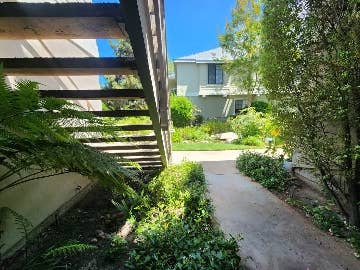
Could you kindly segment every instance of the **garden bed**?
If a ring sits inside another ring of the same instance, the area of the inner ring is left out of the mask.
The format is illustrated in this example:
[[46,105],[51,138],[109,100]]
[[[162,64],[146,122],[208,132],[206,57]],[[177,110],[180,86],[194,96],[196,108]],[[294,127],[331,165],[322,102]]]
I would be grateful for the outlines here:
[[[118,194],[96,187],[79,203],[30,243],[27,250],[28,263],[25,265],[25,254],[24,249],[4,262],[1,269],[55,269],[48,265],[44,254],[48,254],[59,255],[53,263],[65,269],[95,270],[100,269],[114,270],[129,269],[222,269],[226,270],[241,269],[240,259],[237,254],[238,248],[236,240],[230,237],[226,238],[219,228],[213,221],[213,209],[210,201],[207,196],[207,187],[201,164],[187,162],[180,165],[169,166],[157,177],[139,187],[138,193],[131,198],[125,198]],[[54,253],[54,247],[67,247],[61,249],[60,255],[58,248]],[[76,250],[72,250],[75,244],[82,245]],[[33,262],[32,258],[40,258]]]

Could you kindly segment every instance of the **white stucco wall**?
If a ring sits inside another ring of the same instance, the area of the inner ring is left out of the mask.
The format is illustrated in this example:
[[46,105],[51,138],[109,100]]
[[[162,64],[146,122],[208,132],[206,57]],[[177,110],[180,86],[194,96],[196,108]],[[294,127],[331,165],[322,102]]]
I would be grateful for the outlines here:
[[230,77],[224,72],[223,85],[208,84],[208,64],[204,63],[186,62],[175,62],[176,68],[177,90],[177,95],[189,96],[193,96],[224,95],[230,95],[243,94],[232,82]]
[[[28,183],[8,190],[4,192],[0,193],[0,207],[6,206],[16,211],[30,220],[34,228],[40,224],[49,216],[57,212],[59,208],[65,204],[89,185],[90,180],[77,174],[65,174],[65,175],[48,178]],[[96,40],[83,40],[79,39],[53,40],[0,40],[0,57],[8,58],[15,57],[82,57],[99,56]],[[98,76],[15,76],[9,76],[7,80],[11,83],[17,80],[22,79],[29,79],[41,83],[40,89],[59,90],[57,89],[80,90],[85,90],[100,89]],[[1,238],[1,242],[6,245],[1,249],[1,253],[10,250],[21,238],[21,236],[11,220],[1,220],[1,229],[5,231]],[[101,101],[75,101],[86,110],[101,110]],[[53,0],[39,1],[34,0],[30,1],[0,1],[1,2],[91,2],[91,0],[76,1],[72,0],[66,1]]]
[[[212,84],[208,84],[208,63],[182,62],[175,62],[177,86],[177,95],[182,96],[187,96],[192,102],[196,106],[200,109],[200,113],[205,119],[214,118],[224,118],[235,114],[235,100],[247,100],[247,96],[245,92],[238,89],[232,81],[230,76],[224,72],[223,84],[219,85]],[[265,96],[257,96],[253,99],[266,101]]]

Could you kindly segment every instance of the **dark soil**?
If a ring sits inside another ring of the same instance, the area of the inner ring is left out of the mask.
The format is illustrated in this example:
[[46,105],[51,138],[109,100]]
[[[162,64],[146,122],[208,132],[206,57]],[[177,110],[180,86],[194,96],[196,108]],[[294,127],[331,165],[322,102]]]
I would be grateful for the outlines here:
[[[85,197],[83,200],[78,203],[64,215],[60,217],[57,221],[42,232],[28,244],[27,253],[27,258],[33,258],[45,253],[49,248],[54,247],[63,246],[74,241],[97,246],[98,248],[80,255],[62,258],[60,262],[61,269],[78,269],[87,270],[102,269],[123,269],[123,265],[125,258],[120,258],[116,260],[109,259],[107,252],[111,246],[111,237],[116,234],[125,223],[125,217],[119,210],[115,208],[111,202],[112,195],[110,191],[104,189],[96,185]],[[9,270],[24,269],[25,257],[25,249],[18,252],[12,257],[6,260],[0,267],[3,270]]]

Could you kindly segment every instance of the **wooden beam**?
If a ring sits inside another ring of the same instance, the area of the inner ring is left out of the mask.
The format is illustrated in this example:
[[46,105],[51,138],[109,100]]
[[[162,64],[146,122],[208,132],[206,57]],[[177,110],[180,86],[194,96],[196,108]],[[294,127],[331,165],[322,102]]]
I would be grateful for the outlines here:
[[[160,161],[156,162],[135,162],[137,163],[141,166],[162,166],[162,162]],[[123,161],[118,163],[122,164],[126,164],[130,162],[128,161]]]
[[131,136],[123,137],[125,136],[116,137],[112,137],[106,138],[108,137],[97,137],[85,138],[81,138],[77,139],[81,142],[86,143],[92,143],[119,142],[147,142],[145,141],[151,142],[156,141],[156,137],[153,135],[146,135],[142,136]]
[[[153,165],[145,166],[141,166],[141,168],[146,170],[153,169],[158,169],[162,168],[163,165],[159,164],[160,165]],[[137,168],[130,165],[124,165],[123,167],[127,168],[128,169],[137,169]]]
[[115,145],[110,144],[106,145],[98,146],[91,145],[92,147],[98,149],[96,150],[101,150],[105,151],[110,150],[133,150],[152,149],[158,149],[158,147],[156,144],[146,145]]
[[0,10],[0,39],[55,39],[98,38],[122,38],[126,35],[123,25],[124,22],[121,8],[119,4],[102,4],[80,3],[1,3]]
[[109,154],[120,157],[125,157],[136,156],[140,157],[153,156],[159,156],[160,154],[160,152],[158,151],[149,151],[147,152],[143,151],[140,151],[136,152],[113,152],[109,153]]
[[151,166],[142,166],[141,168],[146,171],[150,170],[154,171],[152,170],[159,170],[163,168],[163,166],[161,165],[153,165]]
[[117,18],[120,22],[124,22],[123,19],[122,10],[120,4],[116,3],[100,3],[98,4],[86,3],[24,3],[5,2],[0,4],[0,17],[112,17]]
[[136,162],[149,161],[157,161],[161,162],[161,158],[159,157],[142,157],[138,158],[122,158],[120,162],[123,161],[128,162],[132,161]]
[[103,58],[91,57],[84,57],[82,58],[0,58],[0,61],[3,65],[3,70],[5,75],[25,75],[44,76],[61,75],[65,76],[70,75],[74,76],[79,75],[117,75],[136,74],[136,63],[134,58],[124,57],[107,57]]
[[153,91],[145,91],[145,99],[148,106],[150,115],[154,128],[154,130],[164,166],[167,166],[169,159],[165,138],[161,128],[160,121],[158,98],[158,77],[156,71],[156,61],[154,53],[153,43],[151,39],[152,35],[149,25],[150,17],[149,19],[150,13],[146,6],[147,1],[135,0],[121,0],[121,4],[123,11],[126,27],[131,43],[136,60],[139,76],[144,89],[150,89]]
[[114,110],[112,111],[90,111],[97,116],[102,117],[123,117],[142,116],[149,116],[149,111],[147,110]]
[[112,18],[101,17],[97,18],[60,18],[26,17],[27,18],[19,17],[5,17],[0,19],[0,39],[20,40],[27,39],[103,39],[124,38],[126,35],[122,27]]
[[41,97],[52,97],[73,100],[106,100],[129,99],[139,99],[144,98],[144,91],[141,89],[125,89],[107,90],[103,90],[99,89],[97,90],[92,90],[39,90]]
[[[110,126],[106,127],[107,130],[112,131],[138,131],[149,130],[153,130],[153,126],[150,124],[139,124],[137,125],[126,125]],[[84,127],[67,127],[65,128],[71,132],[99,132],[99,127],[86,127],[82,126]]]

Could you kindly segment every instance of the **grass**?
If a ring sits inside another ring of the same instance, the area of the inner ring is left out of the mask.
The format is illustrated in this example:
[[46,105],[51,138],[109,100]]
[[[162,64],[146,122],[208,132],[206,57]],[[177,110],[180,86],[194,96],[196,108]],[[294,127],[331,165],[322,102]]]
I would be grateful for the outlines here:
[[231,150],[237,150],[256,149],[260,149],[265,147],[252,146],[227,143],[216,142],[204,143],[190,142],[188,143],[173,143],[172,146],[172,150],[175,151],[210,151]]

